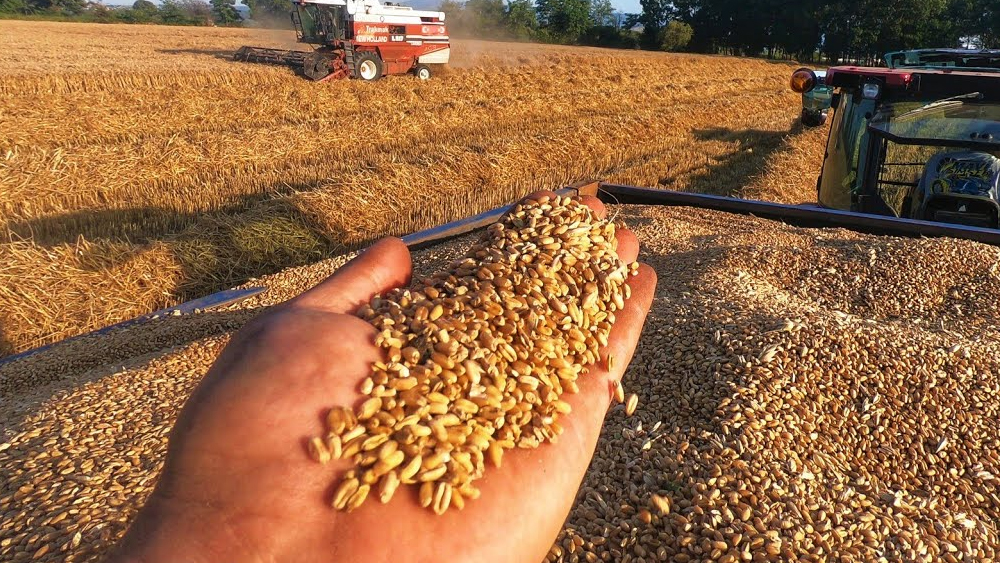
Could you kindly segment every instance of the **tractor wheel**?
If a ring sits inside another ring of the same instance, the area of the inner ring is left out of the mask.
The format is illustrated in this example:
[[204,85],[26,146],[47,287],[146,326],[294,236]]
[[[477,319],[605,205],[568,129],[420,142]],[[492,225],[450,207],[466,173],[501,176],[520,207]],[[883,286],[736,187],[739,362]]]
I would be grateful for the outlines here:
[[365,52],[358,55],[356,62],[356,76],[363,81],[373,81],[378,79],[382,76],[383,70],[383,62],[377,54],[370,52]]
[[326,54],[321,52],[316,52],[304,59],[302,70],[303,74],[312,80],[317,81],[322,79],[329,75],[332,71],[332,64],[333,60]]
[[427,65],[419,64],[414,67],[413,72],[414,76],[421,80],[428,80],[432,75],[431,69]]

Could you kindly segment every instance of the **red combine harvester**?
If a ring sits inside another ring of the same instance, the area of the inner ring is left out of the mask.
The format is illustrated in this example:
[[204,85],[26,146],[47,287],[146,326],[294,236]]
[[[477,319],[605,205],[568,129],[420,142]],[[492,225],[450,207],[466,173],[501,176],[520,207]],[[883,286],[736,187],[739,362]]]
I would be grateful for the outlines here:
[[318,46],[314,51],[308,52],[244,46],[235,53],[233,60],[290,66],[312,80],[321,81],[343,78],[358,78],[365,81],[376,80],[384,75],[412,73],[420,79],[429,79],[432,73],[430,65],[448,63],[450,56],[450,41],[444,21],[445,13],[435,11],[420,11],[391,3],[382,4],[379,0],[299,0],[293,4],[291,19],[299,42]]

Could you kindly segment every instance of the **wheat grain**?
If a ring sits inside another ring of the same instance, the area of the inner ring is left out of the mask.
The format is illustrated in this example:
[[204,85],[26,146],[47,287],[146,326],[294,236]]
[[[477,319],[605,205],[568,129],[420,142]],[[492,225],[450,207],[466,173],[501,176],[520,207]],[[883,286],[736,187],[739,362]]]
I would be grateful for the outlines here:
[[[449,271],[436,275],[416,287],[378,296],[357,312],[379,330],[375,343],[383,348],[388,363],[376,362],[360,390],[371,395],[404,379],[407,394],[367,398],[358,409],[357,420],[381,419],[395,431],[393,438],[413,447],[404,452],[387,434],[361,435],[361,425],[342,437],[344,441],[364,438],[359,452],[352,452],[356,468],[375,479],[402,465],[401,482],[439,483],[431,507],[441,514],[451,505],[452,487],[462,487],[483,476],[486,457],[499,468],[505,448],[536,447],[544,441],[556,441],[562,429],[556,419],[573,411],[569,403],[561,399],[564,381],[571,382],[586,373],[599,356],[594,345],[599,336],[606,339],[615,315],[624,305],[620,298],[629,269],[615,254],[614,224],[598,220],[587,206],[568,198],[544,196],[518,205],[502,222],[490,227],[465,258],[454,262]],[[377,456],[363,454],[381,446]],[[329,417],[340,428],[339,415]]]

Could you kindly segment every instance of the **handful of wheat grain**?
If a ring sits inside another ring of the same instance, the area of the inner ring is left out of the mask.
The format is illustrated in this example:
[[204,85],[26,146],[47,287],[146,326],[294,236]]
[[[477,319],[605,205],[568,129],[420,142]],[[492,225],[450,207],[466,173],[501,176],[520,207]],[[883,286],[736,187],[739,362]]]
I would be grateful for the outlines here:
[[385,351],[386,362],[377,362],[359,390],[368,397],[357,409],[336,406],[327,415],[327,435],[310,440],[310,455],[319,462],[341,457],[353,460],[356,467],[346,473],[334,495],[333,507],[350,511],[360,506],[374,491],[382,502],[389,502],[400,484],[418,485],[421,504],[441,514],[452,506],[462,509],[466,500],[478,498],[480,491],[474,484],[485,472],[487,459],[498,468],[506,449],[535,447],[546,441],[554,442],[563,430],[557,418],[571,411],[562,394],[578,392],[577,379],[601,359],[599,350],[606,345],[615,316],[629,296],[627,277],[636,267],[621,262],[616,251],[615,226],[574,198],[544,196],[520,203],[506,218],[490,227],[462,260],[410,289],[398,289],[374,298],[356,313],[379,330],[375,344]]

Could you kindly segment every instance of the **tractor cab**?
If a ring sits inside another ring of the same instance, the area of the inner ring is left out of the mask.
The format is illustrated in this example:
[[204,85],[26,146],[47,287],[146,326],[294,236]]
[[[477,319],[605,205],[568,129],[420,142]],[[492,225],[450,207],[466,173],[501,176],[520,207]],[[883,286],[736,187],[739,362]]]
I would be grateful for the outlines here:
[[[938,50],[892,52],[886,56],[887,68],[845,66],[828,69],[824,82],[834,90],[832,97],[833,118],[821,175],[816,186],[820,206],[856,212],[1000,229],[1000,51]],[[793,75],[792,88],[799,92],[809,92],[818,82],[809,69],[800,69]]]

